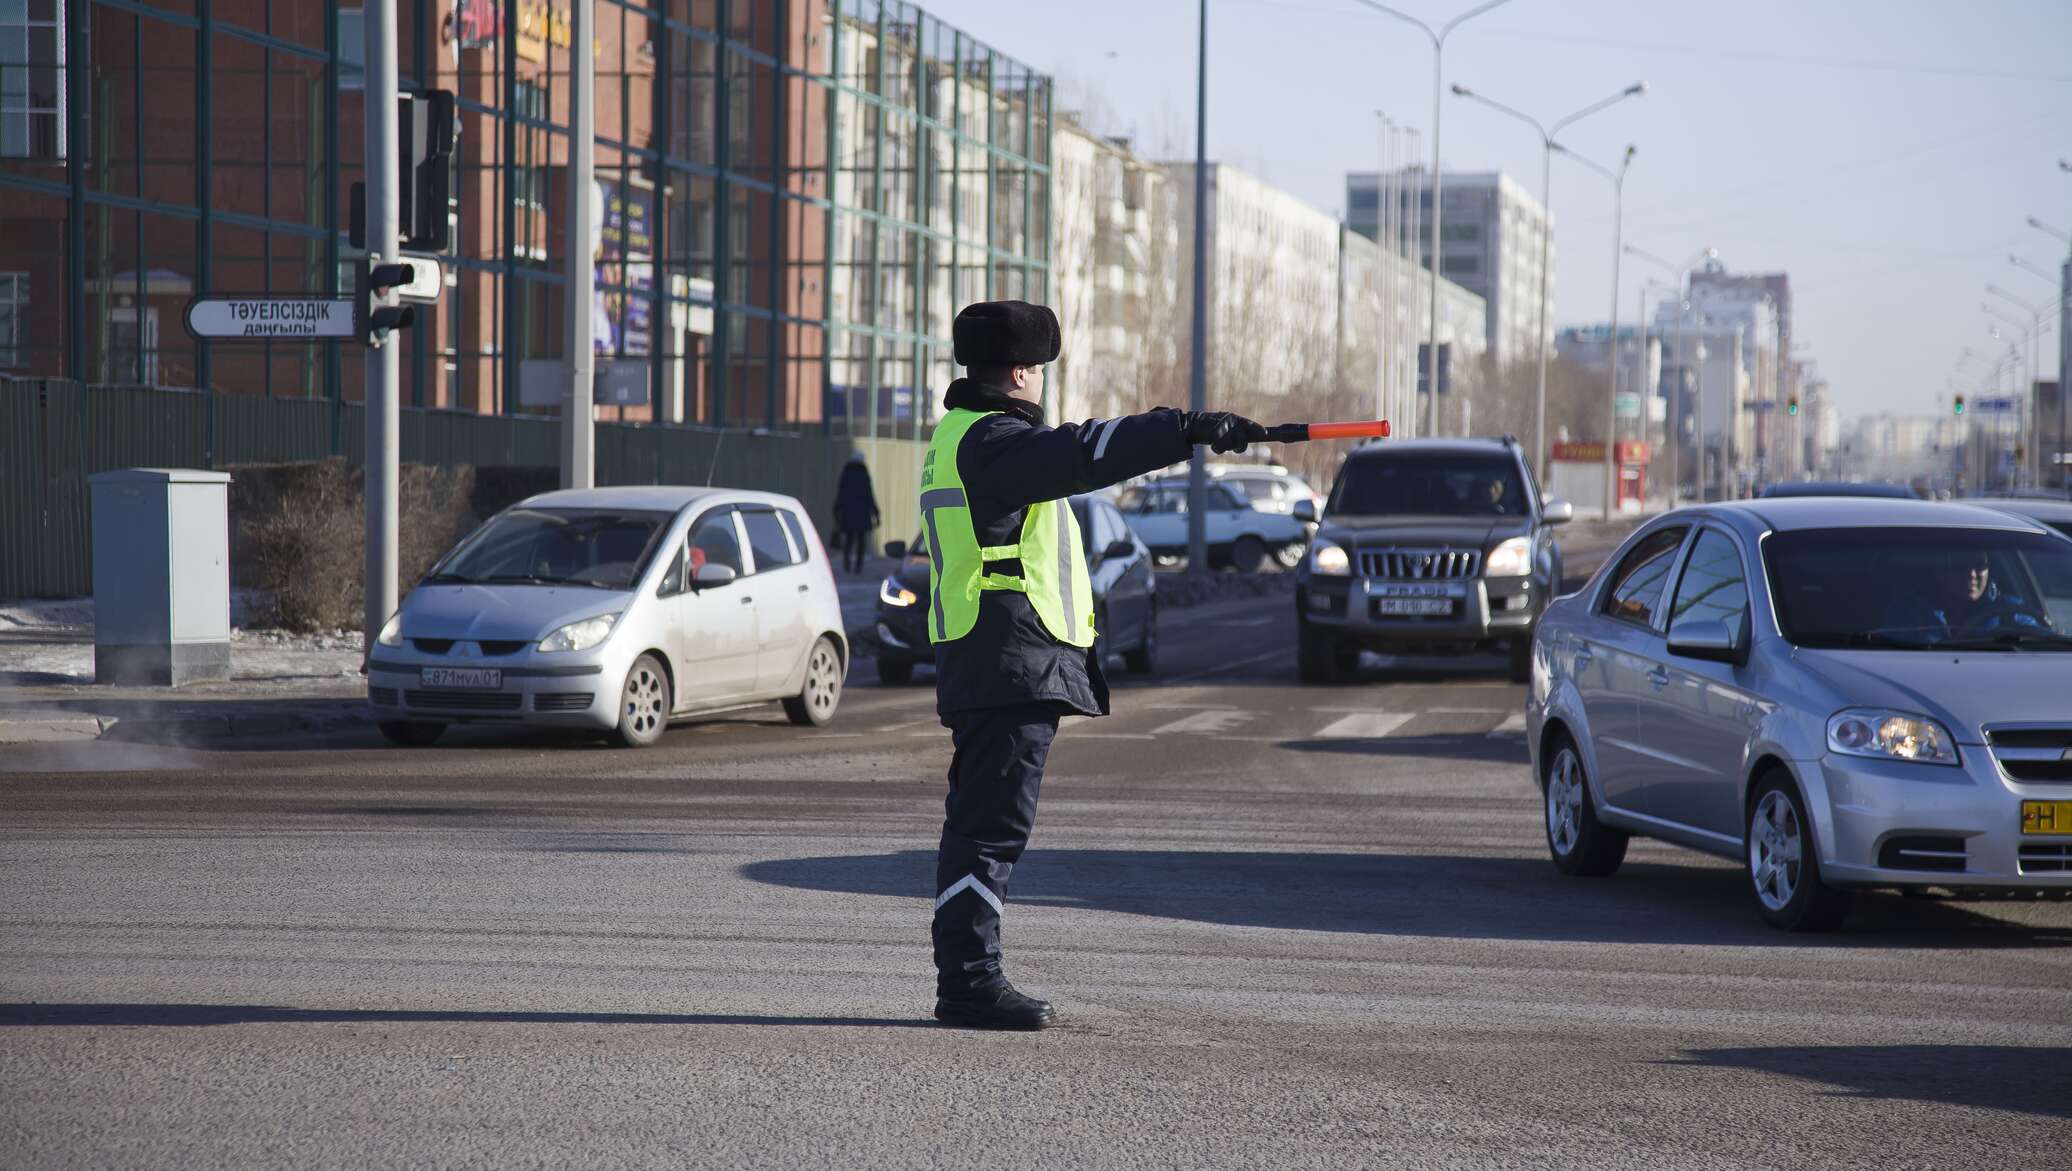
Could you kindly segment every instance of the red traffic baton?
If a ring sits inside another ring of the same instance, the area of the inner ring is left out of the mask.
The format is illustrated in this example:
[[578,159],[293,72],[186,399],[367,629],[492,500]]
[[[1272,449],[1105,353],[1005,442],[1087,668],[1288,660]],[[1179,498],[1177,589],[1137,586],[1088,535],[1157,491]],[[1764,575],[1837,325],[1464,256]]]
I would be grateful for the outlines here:
[[1280,424],[1267,428],[1266,442],[1304,442],[1314,440],[1342,439],[1387,438],[1390,434],[1390,423],[1386,420]]

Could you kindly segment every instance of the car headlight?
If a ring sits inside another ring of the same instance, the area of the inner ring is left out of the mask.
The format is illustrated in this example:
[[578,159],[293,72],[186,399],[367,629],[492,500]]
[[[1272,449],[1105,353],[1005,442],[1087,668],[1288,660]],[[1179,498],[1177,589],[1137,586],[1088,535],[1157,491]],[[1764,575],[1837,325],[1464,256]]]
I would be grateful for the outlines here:
[[1531,537],[1521,536],[1504,540],[1488,553],[1485,559],[1483,576],[1488,577],[1518,577],[1529,576],[1531,572],[1532,542]]
[[389,618],[379,633],[377,641],[381,645],[394,647],[402,645],[404,640],[401,632],[400,611]]
[[1319,575],[1336,576],[1345,576],[1350,574],[1350,558],[1345,548],[1331,541],[1319,539],[1313,544],[1312,563],[1314,572]]
[[1898,759],[1949,765],[1958,764],[1957,747],[1949,732],[1935,720],[1919,715],[1881,709],[1847,709],[1832,716],[1827,725],[1827,744],[1831,752],[1855,756],[1885,759]]
[[610,613],[570,623],[556,630],[540,642],[539,649],[547,653],[582,651],[600,644],[614,628],[620,614]]
[[879,600],[887,606],[896,607],[906,607],[914,605],[918,600],[918,595],[905,587],[895,578],[887,577],[881,584]]

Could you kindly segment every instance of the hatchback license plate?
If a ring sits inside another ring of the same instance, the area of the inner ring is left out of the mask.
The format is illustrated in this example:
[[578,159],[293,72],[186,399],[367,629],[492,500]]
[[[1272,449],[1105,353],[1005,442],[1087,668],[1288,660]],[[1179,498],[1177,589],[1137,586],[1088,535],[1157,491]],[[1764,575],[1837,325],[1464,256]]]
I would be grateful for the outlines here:
[[437,688],[501,689],[503,675],[499,669],[432,667],[421,668],[421,682],[424,687]]
[[2021,833],[2028,834],[2072,835],[2072,801],[2059,800],[2055,801],[2023,801],[2021,807]]
[[1424,616],[1451,614],[1452,600],[1443,598],[1378,598],[1375,603],[1377,613],[1384,615],[1401,615]]

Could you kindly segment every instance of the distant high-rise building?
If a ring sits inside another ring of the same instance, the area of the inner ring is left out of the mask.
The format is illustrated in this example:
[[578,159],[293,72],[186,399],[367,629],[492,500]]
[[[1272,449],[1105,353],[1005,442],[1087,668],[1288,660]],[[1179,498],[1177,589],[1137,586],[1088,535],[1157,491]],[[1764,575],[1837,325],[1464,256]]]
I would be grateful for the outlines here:
[[[1545,208],[1503,172],[1447,173],[1442,184],[1443,213],[1440,275],[1483,297],[1486,305],[1486,330],[1491,354],[1499,366],[1536,358],[1535,333],[1540,327],[1540,253],[1542,237],[1551,235],[1551,220]],[[1379,237],[1380,199],[1377,172],[1355,173],[1347,175],[1347,226],[1372,240]],[[1392,185],[1402,192],[1404,214],[1419,217],[1422,245],[1420,263],[1429,266],[1431,254],[1431,174],[1421,167],[1391,175]],[[1553,326],[1552,281],[1549,275],[1546,325],[1550,338]],[[1553,264],[1552,242],[1549,237],[1547,262]]]

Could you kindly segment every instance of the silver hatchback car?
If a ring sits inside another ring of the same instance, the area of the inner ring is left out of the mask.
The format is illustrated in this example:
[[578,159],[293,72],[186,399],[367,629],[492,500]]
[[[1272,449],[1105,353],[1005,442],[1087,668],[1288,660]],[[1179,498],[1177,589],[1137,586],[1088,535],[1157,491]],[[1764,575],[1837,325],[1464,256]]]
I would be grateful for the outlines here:
[[794,724],[821,725],[833,719],[848,658],[838,595],[823,545],[800,503],[789,496],[738,490],[658,486],[559,491],[534,496],[500,513],[456,545],[410,593],[382,632],[368,662],[368,696],[383,735],[399,745],[430,745],[453,722],[497,722],[609,732],[628,747],[654,744],[673,718],[780,699]]
[[1527,725],[1553,862],[1570,875],[1607,875],[1619,867],[1630,834],[1646,835],[1743,861],[1757,908],[1771,924],[1794,931],[1833,928],[1846,914],[1851,887],[2072,890],[2072,541],[2030,520],[1978,507],[1903,500],[1807,498],[1733,503],[1674,511],[1638,529],[1581,591],[1553,603],[1535,633]]

